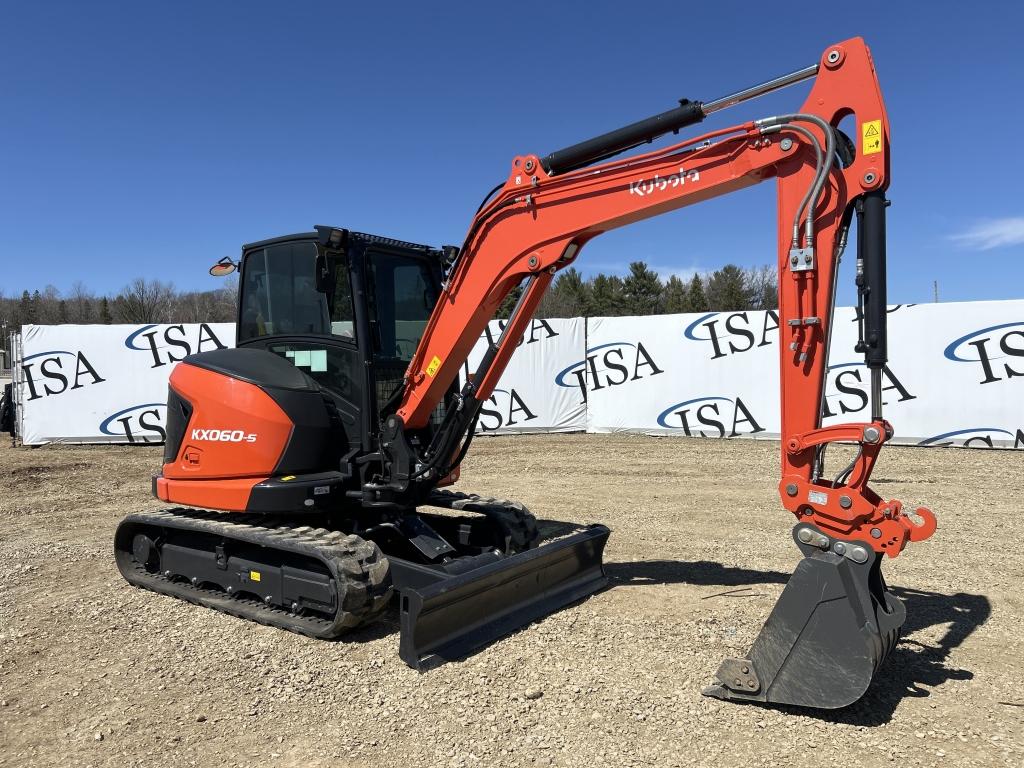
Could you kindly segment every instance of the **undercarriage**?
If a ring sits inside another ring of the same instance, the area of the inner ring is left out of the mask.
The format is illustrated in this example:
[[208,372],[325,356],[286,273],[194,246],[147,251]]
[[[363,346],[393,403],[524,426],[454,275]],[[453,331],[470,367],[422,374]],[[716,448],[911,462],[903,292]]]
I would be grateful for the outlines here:
[[437,511],[411,511],[365,527],[345,516],[318,514],[299,515],[229,514],[180,507],[133,514],[122,520],[115,537],[115,556],[122,575],[134,585],[243,618],[321,639],[334,639],[375,619],[398,595],[401,658],[414,668],[459,658],[527,623],[595,592],[607,584],[601,557],[609,532],[604,526],[591,526],[542,547],[534,516],[520,503],[436,490],[428,500]]

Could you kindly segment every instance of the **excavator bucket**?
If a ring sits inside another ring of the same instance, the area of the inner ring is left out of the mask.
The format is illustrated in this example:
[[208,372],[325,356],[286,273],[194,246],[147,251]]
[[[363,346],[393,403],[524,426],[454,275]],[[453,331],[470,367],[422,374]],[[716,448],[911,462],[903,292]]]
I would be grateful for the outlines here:
[[860,542],[832,539],[810,525],[797,525],[793,536],[804,555],[745,659],[724,659],[716,675],[718,681],[703,692],[715,698],[835,710],[856,702],[866,691],[875,673],[896,644],[907,613],[903,603],[888,591],[880,571],[882,556]]
[[610,532],[604,525],[593,525],[580,532],[545,545],[497,560],[459,574],[442,577],[424,570],[393,569],[396,587],[400,594],[400,657],[409,665],[418,669],[461,658],[478,648],[607,586],[608,582],[601,557]]

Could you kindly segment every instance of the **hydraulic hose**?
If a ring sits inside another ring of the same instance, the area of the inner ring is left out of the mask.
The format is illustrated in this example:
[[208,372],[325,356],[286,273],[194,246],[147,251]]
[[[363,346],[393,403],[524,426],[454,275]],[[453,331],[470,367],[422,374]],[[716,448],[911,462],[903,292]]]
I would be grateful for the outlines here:
[[800,220],[804,211],[813,195],[817,179],[824,161],[821,145],[816,136],[809,130],[801,126],[789,123],[774,126],[764,131],[765,134],[787,131],[796,132],[808,139],[815,152],[815,181],[808,189],[801,201],[793,222],[792,241],[791,248],[800,248]]
[[823,119],[815,115],[802,113],[770,117],[755,121],[755,124],[763,130],[796,122],[809,122],[821,129],[826,138],[824,162],[818,166],[810,195],[798,210],[795,225],[799,232],[799,224],[804,208],[810,207],[805,225],[804,240],[805,244],[813,245],[814,225],[814,210],[828,176],[835,150],[835,137],[831,126]]

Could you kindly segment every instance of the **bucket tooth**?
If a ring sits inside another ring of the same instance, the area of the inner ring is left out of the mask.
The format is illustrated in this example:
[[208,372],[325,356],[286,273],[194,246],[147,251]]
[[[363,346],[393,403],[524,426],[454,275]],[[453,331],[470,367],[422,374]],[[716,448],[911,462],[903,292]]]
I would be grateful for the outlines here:
[[831,539],[808,525],[797,525],[793,535],[804,555],[745,659],[723,660],[713,685],[704,690],[705,695],[727,700],[747,701],[835,710],[854,703],[864,694],[880,665],[896,644],[907,613],[903,603],[889,592],[880,573],[881,555],[860,543]]

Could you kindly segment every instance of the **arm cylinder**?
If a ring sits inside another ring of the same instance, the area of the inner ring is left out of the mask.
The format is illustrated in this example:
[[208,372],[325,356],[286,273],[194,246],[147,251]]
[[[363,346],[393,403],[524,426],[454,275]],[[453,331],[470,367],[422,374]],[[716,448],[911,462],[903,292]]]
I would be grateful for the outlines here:
[[885,210],[888,204],[882,192],[869,192],[863,198],[858,214],[858,259],[863,263],[863,310],[865,363],[871,369],[881,369],[887,361],[886,266],[886,237]]

